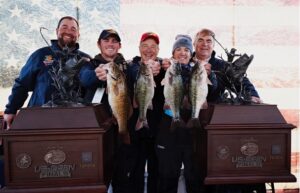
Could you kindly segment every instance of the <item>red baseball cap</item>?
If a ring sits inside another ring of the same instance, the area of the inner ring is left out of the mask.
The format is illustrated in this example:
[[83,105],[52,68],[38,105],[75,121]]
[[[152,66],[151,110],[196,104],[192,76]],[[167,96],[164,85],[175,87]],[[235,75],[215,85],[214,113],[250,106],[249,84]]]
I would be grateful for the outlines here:
[[158,45],[159,43],[159,37],[156,33],[152,32],[148,32],[144,33],[141,37],[140,43],[141,42],[142,42],[150,38],[154,40]]

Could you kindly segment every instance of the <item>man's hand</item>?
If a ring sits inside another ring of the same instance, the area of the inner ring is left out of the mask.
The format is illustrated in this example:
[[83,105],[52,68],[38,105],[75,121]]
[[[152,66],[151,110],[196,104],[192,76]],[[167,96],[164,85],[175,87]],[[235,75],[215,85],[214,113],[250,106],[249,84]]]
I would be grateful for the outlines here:
[[162,61],[162,68],[166,71],[169,67],[171,64],[171,63],[170,59],[166,58],[165,57]]
[[260,104],[264,102],[259,98],[254,96],[251,96],[251,101],[255,103]]
[[152,70],[153,76],[155,76],[159,74],[161,67],[159,62],[157,61],[155,61],[151,59],[147,61],[146,60],[145,64],[150,66],[150,67]]
[[204,63],[204,66],[208,76],[211,74],[211,64],[210,63],[206,63],[205,65]]
[[105,64],[100,64],[95,70],[96,76],[97,76],[99,80],[104,81],[108,80],[107,79],[107,71],[104,67]]
[[15,117],[15,114],[4,114],[3,117],[4,124],[6,124],[6,128],[3,129],[10,129],[11,127],[11,125]]

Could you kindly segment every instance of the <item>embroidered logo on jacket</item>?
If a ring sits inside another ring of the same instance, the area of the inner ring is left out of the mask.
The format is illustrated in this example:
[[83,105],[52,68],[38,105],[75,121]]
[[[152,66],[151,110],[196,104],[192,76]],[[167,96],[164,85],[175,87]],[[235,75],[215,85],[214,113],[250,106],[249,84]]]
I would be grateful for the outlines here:
[[46,55],[44,61],[42,62],[46,65],[44,66],[52,65],[52,64],[54,60],[53,61],[53,56],[51,55]]

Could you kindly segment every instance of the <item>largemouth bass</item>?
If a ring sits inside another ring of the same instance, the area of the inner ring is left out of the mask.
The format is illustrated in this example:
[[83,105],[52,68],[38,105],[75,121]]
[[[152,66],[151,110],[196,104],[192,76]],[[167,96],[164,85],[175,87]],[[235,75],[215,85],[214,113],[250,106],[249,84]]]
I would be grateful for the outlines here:
[[151,105],[152,107],[152,101],[154,94],[154,90],[155,84],[152,72],[150,66],[143,63],[141,63],[134,91],[134,97],[135,101],[139,108],[139,114],[137,122],[135,128],[137,130],[141,129],[143,127],[148,127],[147,116],[146,117],[147,111],[147,110]]
[[170,109],[172,113],[172,118],[173,118],[171,126],[171,128],[169,129],[173,130],[177,127],[183,125],[183,123],[180,117],[180,107],[181,107],[184,94],[184,87],[182,78],[181,73],[181,64],[176,62],[171,61],[171,65],[170,66],[167,70],[163,81],[164,89],[164,95],[166,104]]
[[116,119],[118,124],[119,134],[123,137],[125,138],[125,142],[128,143],[129,134],[127,126],[127,122],[130,117],[132,113],[132,108],[129,96],[128,89],[124,72],[122,71],[116,63],[112,62],[105,64],[105,68],[108,70],[107,79],[107,84],[108,100],[113,114]]
[[189,91],[188,89],[189,95],[188,93],[190,104],[191,102],[192,110],[191,118],[186,126],[190,127],[200,127],[199,114],[201,108],[206,101],[206,99],[208,92],[208,82],[207,73],[203,65],[201,65],[197,61],[192,69],[189,85]]

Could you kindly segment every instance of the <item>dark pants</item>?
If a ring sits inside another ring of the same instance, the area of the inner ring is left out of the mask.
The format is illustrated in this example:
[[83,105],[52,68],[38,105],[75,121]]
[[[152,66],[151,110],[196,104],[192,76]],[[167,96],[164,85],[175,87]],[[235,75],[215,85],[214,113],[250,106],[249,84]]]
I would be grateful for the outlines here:
[[177,193],[178,184],[178,180],[180,176],[181,169],[182,163],[184,166],[184,173],[186,188],[187,193],[196,193],[200,192],[200,178],[197,174],[195,159],[194,142],[193,129],[189,129],[184,127],[179,127],[172,131],[170,129],[172,119],[166,115],[163,116],[158,135],[156,149],[158,158],[159,168],[159,193]]
[[115,160],[114,165],[114,169],[112,181],[113,193],[144,193],[145,172],[146,162],[147,164],[147,193],[157,193],[158,173],[158,167],[157,160],[155,152],[155,139],[149,133],[149,129],[143,128],[137,131],[133,131],[130,136],[131,136],[131,144],[129,145],[124,144],[120,143],[116,152]]
[[115,156],[114,160],[114,164],[112,181],[113,193],[134,193],[135,191],[134,177],[135,169],[137,161],[137,149],[134,145],[120,144],[117,147]]
[[136,165],[134,177],[135,191],[137,193],[143,193],[144,191],[145,173],[145,168],[147,164],[147,193],[157,193],[158,173],[158,166],[157,159],[155,151],[155,139],[151,133],[149,128],[143,128],[139,130],[134,132],[131,136],[132,140],[132,143],[137,147],[138,151],[138,153]]

